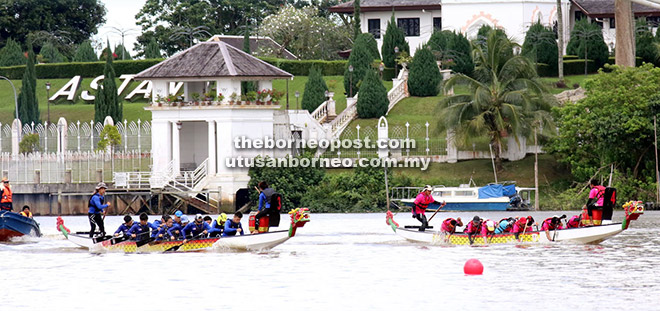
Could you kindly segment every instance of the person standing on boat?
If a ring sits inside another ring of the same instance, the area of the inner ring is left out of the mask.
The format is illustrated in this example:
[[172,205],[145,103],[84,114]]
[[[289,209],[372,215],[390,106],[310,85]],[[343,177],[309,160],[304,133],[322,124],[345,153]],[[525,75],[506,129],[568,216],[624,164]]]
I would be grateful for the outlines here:
[[455,233],[457,227],[463,226],[462,220],[459,216],[457,219],[452,218],[448,218],[443,221],[441,227],[442,232],[443,232],[450,235]]
[[600,185],[599,181],[596,179],[592,179],[590,182],[590,187],[591,189],[589,193],[589,197],[587,202],[583,209],[586,208],[587,210],[588,218],[586,221],[587,225],[589,226],[593,225],[593,221],[592,212],[595,209],[602,209],[604,204],[604,199],[605,187]]
[[100,182],[97,186],[94,193],[91,197],[88,204],[89,209],[88,212],[88,216],[90,224],[91,229],[89,235],[91,239],[98,225],[101,236],[105,236],[105,232],[103,216],[106,214],[107,210],[111,205],[110,203],[104,203],[105,198],[104,197],[107,187],[104,182]]
[[128,236],[128,232],[131,228],[133,226],[134,222],[131,216],[129,215],[125,215],[123,219],[124,223],[120,225],[116,231],[114,232],[114,236],[116,237],[120,235],[120,233],[124,236]]
[[0,183],[0,211],[12,211],[13,207],[12,190],[7,177],[2,178],[2,183]]
[[211,225],[211,229],[209,232],[209,236],[212,237],[217,237],[221,236],[224,229],[224,226],[227,220],[227,216],[224,212],[218,216],[216,220],[213,221]]
[[244,235],[244,232],[242,228],[241,222],[240,222],[243,215],[240,211],[238,211],[234,214],[233,219],[225,221],[225,225],[224,230],[222,236],[235,236],[238,232],[240,235]]
[[[426,227],[428,227],[428,222],[426,217],[425,212],[428,207],[428,205],[435,202],[431,194],[433,189],[430,185],[426,185],[423,189],[417,196],[413,204],[412,213],[412,217],[416,219],[421,222],[421,226],[419,227],[419,231],[425,231]],[[442,208],[445,205],[441,205],[438,209]]]
[[30,210],[29,206],[25,205],[20,213],[20,215],[21,215],[28,218],[33,218],[33,215]]

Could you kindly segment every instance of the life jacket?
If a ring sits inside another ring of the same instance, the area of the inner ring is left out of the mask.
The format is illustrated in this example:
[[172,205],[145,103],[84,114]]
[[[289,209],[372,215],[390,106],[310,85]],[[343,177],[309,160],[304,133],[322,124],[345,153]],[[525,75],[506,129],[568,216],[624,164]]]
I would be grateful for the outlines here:
[[2,190],[2,196],[0,200],[0,203],[12,203],[12,192],[10,187],[4,187]]
[[216,220],[214,227],[214,228],[219,229],[224,229],[224,224],[221,224]]
[[262,191],[266,198],[265,202],[268,204],[268,208],[270,208],[272,200],[273,195],[276,193],[274,189],[270,188],[267,188]]
[[593,187],[598,190],[596,197],[594,199],[593,205],[596,206],[597,202],[602,198],[603,198],[605,193],[606,187],[599,185]]
[[444,228],[441,228],[448,232],[455,232],[455,226],[451,224],[452,219],[453,220],[455,221],[456,220],[452,218],[448,218],[444,220],[443,223]]
[[99,194],[101,193],[94,193],[96,194],[92,195],[88,201],[88,208],[94,208],[94,213],[99,213],[99,211],[97,207],[92,203],[92,198],[95,196],[99,196],[100,198],[100,202],[102,206],[104,203],[104,199],[106,199]]
[[29,211],[28,210],[26,214],[24,211],[21,211],[20,214],[21,215],[25,217],[32,218],[33,216],[31,212]]
[[412,208],[413,215],[423,212],[427,209],[429,204],[434,202],[435,201],[432,196],[433,195],[429,195],[428,197],[423,195],[423,193],[419,193],[418,196],[422,195],[422,201],[421,199],[419,203],[417,203],[417,198],[415,199],[413,209]]
[[567,228],[578,228],[580,224],[581,219],[581,215],[575,215],[571,217],[567,223]]
[[562,229],[561,228],[561,220],[559,223],[555,224],[552,223],[552,221],[553,217],[549,217],[551,218],[548,218],[543,221],[543,226],[542,224],[543,229],[554,230]]

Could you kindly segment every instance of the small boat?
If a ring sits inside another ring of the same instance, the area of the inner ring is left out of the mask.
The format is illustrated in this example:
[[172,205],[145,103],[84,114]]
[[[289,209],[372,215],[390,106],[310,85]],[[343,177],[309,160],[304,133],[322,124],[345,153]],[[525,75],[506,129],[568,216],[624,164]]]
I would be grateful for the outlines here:
[[58,217],[57,224],[58,230],[70,241],[79,246],[87,248],[93,252],[99,252],[103,251],[133,253],[143,253],[173,251],[182,252],[198,251],[212,249],[219,249],[255,251],[269,249],[285,242],[296,234],[296,229],[303,226],[310,221],[309,209],[303,208],[290,211],[291,219],[289,230],[281,230],[256,234],[250,234],[225,237],[202,238],[187,240],[186,244],[182,240],[168,241],[155,241],[144,244],[134,241],[123,241],[113,244],[113,239],[107,239],[103,240],[90,238],[88,234],[81,233],[72,233],[65,227],[62,219]]
[[625,230],[629,227],[631,221],[635,220],[643,213],[644,209],[643,205],[640,201],[633,204],[629,202],[624,207],[626,215],[623,222],[584,227],[554,230],[550,230],[547,235],[545,231],[536,230],[529,232],[525,232],[518,235],[511,233],[495,234],[484,236],[480,234],[470,235],[463,233],[446,234],[440,230],[436,231],[419,231],[415,229],[402,228],[393,220],[393,215],[389,210],[387,213],[386,222],[396,234],[410,241],[434,245],[481,245],[492,244],[570,242],[584,244],[597,244]]
[[24,235],[31,236],[40,237],[41,233],[39,225],[34,219],[20,215],[20,214],[8,211],[2,211],[0,214],[0,241],[8,241],[13,237],[26,236]]
[[[531,204],[531,193],[535,188],[527,188],[517,187],[513,184],[506,185],[500,184],[490,184],[483,187],[470,187],[470,183],[456,187],[434,186],[431,196],[438,202],[446,202],[446,206],[441,210],[446,211],[496,211],[519,210],[527,210]],[[400,200],[404,205],[412,207],[415,199],[413,196],[408,198],[404,198]],[[428,210],[434,210],[439,207],[439,203],[433,203],[428,206]],[[418,191],[412,195],[417,195]]]

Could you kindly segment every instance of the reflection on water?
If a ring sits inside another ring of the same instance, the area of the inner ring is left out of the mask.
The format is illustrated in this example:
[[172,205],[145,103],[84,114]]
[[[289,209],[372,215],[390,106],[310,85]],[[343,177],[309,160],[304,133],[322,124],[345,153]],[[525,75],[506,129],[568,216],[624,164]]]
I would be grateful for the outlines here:
[[[56,231],[54,217],[37,217],[44,234],[43,238],[21,238],[10,243],[0,244],[0,255],[4,266],[0,284],[4,292],[1,310],[117,310],[121,308],[155,310],[179,310],[186,307],[201,310],[327,310],[331,309],[366,310],[420,309],[424,310],[494,308],[503,302],[507,311],[537,308],[618,310],[622,309],[659,310],[660,273],[656,266],[660,261],[660,212],[649,211],[633,224],[630,229],[598,245],[551,244],[545,245],[495,245],[484,247],[452,246],[426,246],[401,240],[385,225],[384,214],[312,214],[312,221],[299,231],[295,238],[268,252],[210,252],[158,254],[125,254],[111,253],[95,255],[63,239]],[[468,258],[478,258],[485,266],[484,276],[464,276],[462,266]],[[87,217],[64,217],[66,226],[73,231],[87,230]],[[471,218],[475,213],[442,213],[431,221],[438,228],[441,220],[447,217]],[[402,225],[415,223],[408,213],[401,213],[394,218]],[[107,217],[107,230],[115,229],[121,222],[121,217]],[[480,216],[497,220],[510,214],[483,212]],[[538,222],[554,213],[532,213]],[[615,219],[621,219],[624,215],[615,212]]]

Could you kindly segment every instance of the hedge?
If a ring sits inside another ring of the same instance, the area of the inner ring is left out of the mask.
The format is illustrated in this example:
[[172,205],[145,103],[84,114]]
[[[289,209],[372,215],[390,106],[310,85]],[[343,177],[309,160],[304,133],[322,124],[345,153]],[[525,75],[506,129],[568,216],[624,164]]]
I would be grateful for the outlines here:
[[293,60],[264,57],[258,57],[262,60],[268,63],[292,74],[295,76],[308,76],[310,68],[314,66],[319,69],[324,76],[334,76],[343,75],[348,61],[344,60],[327,61],[321,60]]
[[[614,56],[610,56],[608,59],[607,63],[613,65],[616,63],[615,58]],[[636,66],[638,67],[642,65],[643,63],[643,61],[641,57],[636,57]]]
[[[572,60],[564,60],[564,75],[577,75],[584,74],[584,59],[576,59]],[[546,64],[541,63],[537,63],[537,72],[539,76],[544,77],[557,77],[558,73],[552,69]],[[587,64],[588,73],[594,73],[598,71],[593,60],[588,60],[588,66]]]
[[[86,78],[95,77],[102,75],[105,63],[103,60],[98,62],[77,62],[63,63],[39,64],[35,66],[38,79],[49,79],[64,78],[68,79],[74,76],[79,75]],[[162,61],[162,59],[149,59],[147,60],[136,60],[114,61],[113,64],[117,76],[124,74],[136,74]],[[8,77],[10,79],[21,79],[25,68],[24,64],[20,66],[0,67],[0,75]]]
[[564,55],[563,58],[565,60],[574,60],[579,59],[579,57],[575,55]]

